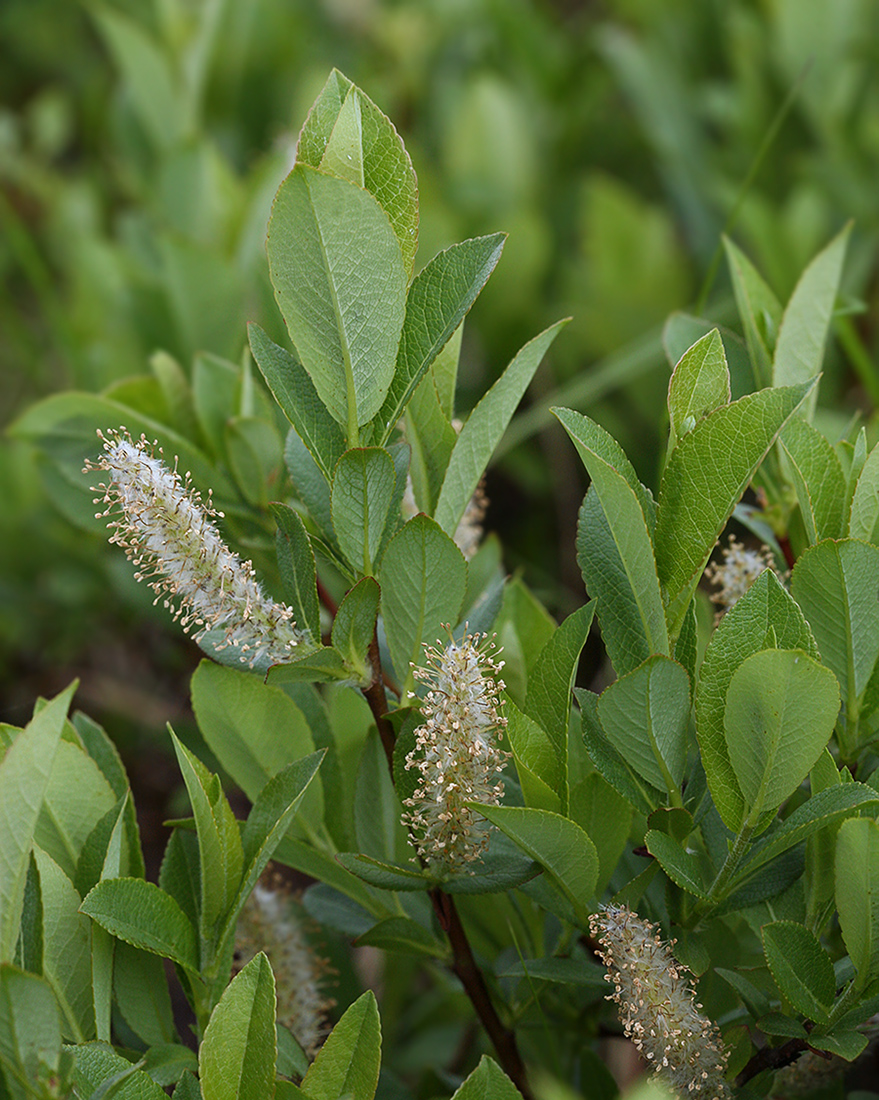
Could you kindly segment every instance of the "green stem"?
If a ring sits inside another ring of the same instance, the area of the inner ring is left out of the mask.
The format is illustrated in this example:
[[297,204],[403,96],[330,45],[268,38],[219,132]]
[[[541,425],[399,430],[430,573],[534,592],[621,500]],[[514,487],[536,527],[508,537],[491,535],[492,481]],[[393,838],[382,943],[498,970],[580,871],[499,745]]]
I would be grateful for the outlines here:
[[744,854],[747,849],[753,829],[750,823],[746,822],[737,836],[721,868],[707,892],[706,898],[695,905],[691,915],[691,921],[694,925],[707,914],[711,909],[724,900],[726,888],[738,869]]

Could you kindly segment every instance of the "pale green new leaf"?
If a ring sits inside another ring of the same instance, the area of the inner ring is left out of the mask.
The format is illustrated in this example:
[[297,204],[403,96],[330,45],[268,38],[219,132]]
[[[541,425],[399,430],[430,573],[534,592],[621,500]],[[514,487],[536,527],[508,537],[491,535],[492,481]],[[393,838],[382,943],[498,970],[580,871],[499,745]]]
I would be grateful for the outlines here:
[[[813,259],[801,276],[787,305],[782,319],[774,354],[772,380],[774,386],[791,386],[817,379],[821,369],[825,344],[842,272],[847,242],[851,227],[850,222],[821,253]],[[811,421],[818,392],[815,388],[806,399],[802,413]]]
[[335,68],[313,106],[300,133],[297,149],[297,161],[356,182],[374,196],[388,217],[397,237],[407,272],[411,273],[417,246],[418,214],[417,183],[410,159],[392,123],[367,96]]
[[738,666],[729,684],[724,715],[724,727],[730,761],[749,812],[749,820],[754,825],[765,812],[775,810],[792,794],[814,765],[829,741],[839,709],[839,690],[834,673],[801,650],[765,649],[750,656]]
[[76,687],[74,683],[42,708],[9,747],[0,763],[0,962],[12,961],[18,937],[26,879],[35,830],[49,782],[67,711]]
[[271,967],[264,953],[260,952],[235,976],[211,1014],[199,1051],[199,1073],[203,1100],[271,1100],[275,1092],[275,1069],[277,1054],[275,982]]
[[396,236],[382,208],[368,192],[345,180],[324,175],[299,163],[281,185],[274,202],[267,244],[269,263],[275,292],[294,345],[320,397],[352,443],[358,425],[366,424],[379,410],[391,383],[405,311],[407,276]]
[[547,329],[524,346],[472,411],[460,433],[451,456],[435,512],[436,523],[449,534],[453,534],[488,464],[489,459],[500,440],[547,350],[567,320],[562,320]]
[[388,519],[389,511],[396,485],[395,467],[390,454],[382,448],[370,447],[352,449],[344,453],[336,466],[331,494],[331,505],[333,525],[341,549],[354,569],[359,573],[368,575],[372,572]]
[[368,990],[350,1006],[335,1026],[310,1067],[302,1083],[302,1089],[310,1100],[339,1100],[342,1096],[352,1100],[373,1100],[378,1081],[381,1052],[381,1030],[378,1010],[374,994]]
[[679,441],[664,471],[661,484],[655,536],[656,564],[666,610],[669,636],[676,639],[690,601],[713,548],[726,523],[779,431],[800,405],[814,381],[797,386],[765,390],[744,397],[709,414]]
[[673,449],[679,437],[684,434],[700,419],[717,408],[728,403],[730,399],[730,378],[720,332],[715,328],[686,351],[675,367],[669,383],[668,404],[670,423],[669,450]]
[[841,825],[837,837],[836,864],[836,901],[841,932],[851,960],[858,973],[858,982],[861,989],[879,970],[879,826],[876,821],[865,818],[849,819]]

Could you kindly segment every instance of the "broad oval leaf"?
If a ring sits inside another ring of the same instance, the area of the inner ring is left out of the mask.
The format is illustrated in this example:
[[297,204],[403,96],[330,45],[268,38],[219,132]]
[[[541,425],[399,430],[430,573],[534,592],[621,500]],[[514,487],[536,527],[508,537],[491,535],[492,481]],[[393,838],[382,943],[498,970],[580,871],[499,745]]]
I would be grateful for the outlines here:
[[679,360],[670,379],[668,394],[668,404],[670,423],[669,449],[674,447],[679,437],[692,428],[699,419],[730,401],[730,378],[723,345],[719,330],[715,328],[690,347]]
[[819,1024],[826,1020],[836,994],[836,982],[833,965],[830,957],[813,934],[802,925],[792,921],[776,921],[763,926],[761,930],[765,955],[774,979],[783,996],[787,998],[796,1010]]
[[176,901],[157,886],[141,879],[121,878],[100,881],[82,902],[81,910],[113,935],[135,946],[172,960],[195,973],[198,968],[198,958],[195,929]]
[[825,748],[833,730],[839,708],[839,689],[833,673],[801,650],[766,649],[751,655],[737,668],[730,681],[724,715],[724,726],[729,756],[753,825],[764,813],[776,810],[793,792],[809,772]]
[[384,211],[372,195],[349,181],[328,176],[299,163],[280,187],[274,203],[267,244],[270,269],[278,302],[295,347],[323,403],[346,432],[350,443],[358,425],[366,424],[379,411],[392,380],[405,308],[407,276],[397,239]]
[[396,484],[396,474],[393,459],[387,451],[380,447],[350,449],[341,456],[335,470],[331,495],[331,505],[333,525],[341,549],[357,573],[371,574],[382,541]]

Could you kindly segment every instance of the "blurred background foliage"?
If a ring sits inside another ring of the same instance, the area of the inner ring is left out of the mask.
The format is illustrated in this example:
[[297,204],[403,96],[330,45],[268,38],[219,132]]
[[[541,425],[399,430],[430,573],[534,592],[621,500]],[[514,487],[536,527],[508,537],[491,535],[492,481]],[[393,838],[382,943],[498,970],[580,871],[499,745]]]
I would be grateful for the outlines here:
[[[263,239],[272,197],[293,159],[298,126],[333,65],[359,84],[400,129],[418,174],[421,206],[420,265],[451,242],[501,229],[511,234],[502,261],[466,325],[459,406],[466,410],[524,341],[562,315],[574,318],[542,369],[490,475],[488,527],[501,533],[509,570],[518,569],[554,613],[567,612],[584,598],[573,551],[576,514],[584,488],[579,463],[546,411],[552,402],[587,410],[619,439],[647,484],[656,485],[665,439],[664,399],[670,369],[662,345],[662,324],[672,311],[696,312],[736,327],[729,279],[714,263],[725,226],[784,302],[808,259],[850,218],[856,222],[821,402],[849,412],[872,409],[878,309],[879,9],[871,0],[607,0],[603,3],[568,0],[91,0],[5,0],[0,7],[0,280],[0,423],[5,428],[38,399],[65,388],[153,399],[205,354],[243,361],[247,321],[256,320],[281,343],[285,338],[268,279]],[[67,521],[51,464],[18,438],[0,440],[0,709],[5,719],[23,723],[33,700],[82,673],[86,704],[136,731],[178,720],[194,655],[168,618],[132,581],[123,556]]]

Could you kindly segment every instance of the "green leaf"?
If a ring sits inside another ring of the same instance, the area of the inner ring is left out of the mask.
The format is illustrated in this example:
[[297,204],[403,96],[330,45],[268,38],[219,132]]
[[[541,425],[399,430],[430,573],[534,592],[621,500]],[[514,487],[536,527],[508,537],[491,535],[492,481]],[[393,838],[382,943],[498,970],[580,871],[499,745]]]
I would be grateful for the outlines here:
[[354,901],[378,920],[390,914],[383,898],[370,888],[357,876],[342,866],[341,862],[326,852],[287,836],[282,841],[275,853],[275,859],[328,885]]
[[242,842],[245,870],[235,903],[228,915],[228,926],[233,923],[279,844],[283,840],[309,786],[316,775],[324,754],[316,753],[292,763],[270,779],[257,798],[249,814],[242,833]]
[[[257,677],[206,660],[201,662],[192,679],[192,703],[201,733],[221,764],[252,802],[256,801],[267,782],[289,764],[314,752],[315,744],[303,712],[283,690],[261,683]],[[322,818],[323,808],[320,780],[316,779],[309,794],[307,804],[310,811]],[[279,666],[278,673],[288,666]]]
[[594,843],[599,857],[599,873],[595,895],[600,897],[607,886],[619,862],[628,841],[633,815],[631,806],[599,772],[595,770],[575,785],[571,791],[569,816],[581,826]]
[[781,441],[787,456],[795,468],[795,482],[806,531],[812,543],[825,538],[839,538],[843,532],[843,504],[845,497],[845,479],[840,462],[832,446],[824,436],[800,417],[794,417],[782,432]]
[[466,563],[459,549],[434,521],[423,515],[418,515],[408,522],[390,541],[383,557],[379,577],[382,593],[382,611],[392,662],[401,686],[411,679],[410,663],[421,664],[423,657],[422,644],[432,644],[440,637],[443,624],[455,624],[458,620],[466,587]]
[[665,603],[670,637],[677,636],[691,598],[717,539],[779,431],[799,407],[813,383],[808,382],[798,386],[766,390],[746,396],[709,414],[678,443],[662,476],[655,537],[657,569]]
[[650,853],[659,861],[667,875],[680,887],[696,897],[704,899],[706,895],[700,872],[698,859],[684,849],[680,843],[667,834],[651,828],[645,835],[645,843]]
[[315,461],[295,430],[291,428],[287,435],[284,452],[285,463],[298,496],[306,507],[322,538],[327,541],[331,553],[338,550],[332,523],[329,481]]
[[643,782],[641,778],[608,740],[598,717],[598,696],[586,689],[574,688],[580,706],[583,740],[589,756],[604,779],[636,809],[645,815],[650,813],[657,805],[659,798],[658,792]]
[[762,926],[761,933],[765,955],[774,979],[781,993],[797,1011],[819,1024],[826,1020],[836,994],[836,982],[831,958],[811,932],[802,925],[791,921],[776,921]]
[[139,950],[121,940],[114,941],[113,968],[113,991],[118,1008],[130,1028],[149,1046],[172,1043],[177,1039],[167,981],[162,962],[153,954]]
[[199,925],[203,951],[210,945],[215,945],[219,923],[226,918],[239,891],[244,867],[243,851],[239,828],[219,781],[179,740],[171,731],[173,745],[194,813],[199,849],[201,890]]
[[542,873],[540,864],[531,859],[524,858],[513,844],[500,834],[494,834],[489,850],[477,865],[473,874],[465,872],[448,876],[441,881],[442,888],[445,893],[457,895],[470,895],[506,892],[529,882]]
[[874,820],[858,818],[845,821],[840,827],[837,838],[836,861],[836,900],[840,927],[845,945],[858,976],[858,986],[863,989],[870,978],[875,977],[879,968],[879,825]]
[[[772,382],[774,386],[792,386],[817,379],[821,369],[825,344],[842,272],[847,242],[851,227],[850,222],[821,253],[813,259],[801,276],[785,309],[778,335],[773,362]],[[818,390],[814,388],[805,402],[803,413],[806,419],[812,420]]]
[[380,408],[391,383],[404,316],[407,275],[396,237],[378,202],[368,192],[347,181],[326,176],[299,163],[281,185],[274,202],[267,243],[270,270],[278,301],[294,344],[321,400],[347,433],[349,444],[356,444],[357,427],[370,421]]
[[367,883],[380,889],[400,891],[427,890],[436,884],[436,880],[425,873],[406,867],[388,863],[357,853],[338,853],[335,858],[340,865]]
[[261,951],[235,976],[211,1014],[199,1051],[199,1075],[204,1100],[271,1100],[274,1094],[275,1068],[277,1054],[275,981],[266,956]]
[[670,421],[669,450],[673,449],[679,437],[684,434],[698,421],[715,409],[728,403],[730,399],[730,378],[720,332],[715,328],[686,351],[677,364],[670,380],[668,395],[668,405]]
[[651,785],[672,795],[680,790],[686,762],[690,699],[689,678],[682,666],[662,655],[656,655],[611,685],[598,699],[598,718],[607,737],[621,755]]
[[723,241],[732,280],[734,292],[756,378],[760,387],[770,386],[772,380],[772,360],[782,316],[782,308],[777,298],[747,258],[728,238],[724,236]]
[[498,262],[506,237],[499,233],[456,244],[435,256],[415,278],[409,288],[394,377],[378,418],[380,440],[385,443],[426,372],[456,331]]
[[271,503],[270,508],[278,527],[276,535],[276,548],[279,568],[287,602],[293,611],[296,623],[314,639],[320,639],[320,613],[316,582],[316,564],[313,550],[302,520],[294,510],[281,503]]
[[25,887],[34,835],[45,795],[48,787],[68,708],[76,686],[75,682],[40,710],[7,750],[0,763],[0,962],[12,961],[18,938]]
[[410,159],[393,125],[372,101],[335,68],[312,107],[300,134],[296,161],[353,180],[374,196],[386,214],[396,234],[407,272],[411,273],[417,246],[418,212],[417,183]]
[[457,440],[457,434],[446,414],[441,407],[432,372],[428,372],[412,394],[405,413],[405,437],[411,448],[411,468],[412,490],[418,510],[430,515],[434,512],[451,455]]
[[448,946],[420,924],[407,917],[391,917],[377,923],[357,938],[356,946],[373,946],[386,951],[392,951],[448,960],[449,951]]
[[788,818],[759,845],[752,847],[733,882],[734,887],[751,877],[754,871],[774,859],[783,852],[799,844],[821,830],[862,812],[874,814],[879,806],[879,794],[872,788],[864,784],[854,782],[820,791],[792,812]]
[[521,1100],[521,1094],[514,1084],[490,1057],[483,1055],[476,1069],[472,1071],[453,1095],[453,1100]]
[[583,606],[566,618],[543,646],[530,674],[524,710],[547,734],[558,761],[560,777],[558,792],[562,799],[563,807],[567,807],[567,782],[568,730],[571,702],[571,693],[583,647],[588,636],[595,610],[594,601]]
[[113,935],[135,946],[173,960],[194,973],[199,969],[195,928],[175,900],[157,886],[141,879],[120,878],[99,882],[82,902],[81,911],[91,918]]
[[434,516],[439,526],[449,534],[453,534],[488,464],[489,459],[504,433],[542,358],[567,320],[563,320],[548,328],[523,347],[473,410],[459,435],[450,459]]
[[358,850],[363,854],[384,861],[394,861],[398,838],[402,832],[400,821],[402,809],[391,779],[384,751],[377,731],[373,727],[368,734],[364,745],[357,776],[354,797],[354,813],[355,833]]
[[854,488],[846,532],[851,538],[869,542],[874,542],[874,534],[879,516],[879,444],[870,451]]
[[331,495],[332,523],[342,550],[356,572],[368,575],[372,572],[385,529],[396,484],[394,463],[389,453],[384,448],[354,448],[344,453],[336,466]]
[[827,540],[807,550],[798,560],[791,577],[791,592],[809,621],[824,663],[837,675],[843,699],[845,734],[840,746],[845,757],[853,751],[856,743],[858,714],[870,677],[879,655],[879,618],[876,614],[876,594],[879,589],[879,547],[852,540]]
[[851,1062],[858,1058],[864,1051],[869,1040],[868,1036],[859,1031],[835,1029],[828,1033],[817,1037],[810,1035],[809,1040],[809,1046],[817,1050],[828,1052]]
[[668,639],[650,534],[635,493],[618,473],[593,456],[589,465],[592,483],[584,498],[578,518],[577,558],[588,594],[596,600],[606,646],[617,673],[622,675],[630,671],[653,653],[668,651]]
[[380,1020],[374,994],[368,990],[350,1006],[336,1025],[317,1055],[302,1083],[303,1092],[312,1100],[337,1100],[344,1096],[354,1100],[372,1100],[376,1090],[380,1066],[381,1044]]
[[247,503],[264,510],[268,505],[269,484],[276,479],[281,463],[281,439],[275,425],[264,419],[240,416],[229,419],[224,428],[225,449],[233,476],[242,496]]
[[573,821],[551,812],[530,808],[482,805],[479,811],[529,856],[543,866],[548,876],[584,919],[595,890],[599,867],[597,851],[587,834]]
[[[9,1097],[28,1097],[28,1086],[58,1071],[61,1055],[61,1026],[56,999],[49,984],[42,978],[4,963],[0,967],[0,1085],[6,1079]],[[13,1081],[20,1087],[13,1092]]]
[[295,660],[272,666],[267,673],[266,681],[269,686],[275,686],[283,684],[320,683],[350,680],[350,672],[346,666],[340,653],[332,647],[320,647]]
[[48,854],[36,846],[34,854],[39,875],[43,929],[42,933],[43,945],[42,973],[52,986],[62,1011],[64,1032],[78,1042],[91,1038],[95,1032],[95,1018],[92,989],[92,942],[90,921],[80,913],[81,898],[61,868]]
[[801,650],[766,649],[750,656],[735,670],[729,685],[724,716],[724,726],[730,760],[749,811],[749,819],[754,825],[763,813],[775,810],[793,793],[821,755],[832,733],[839,707],[838,686],[832,672]]
[[731,765],[724,726],[727,692],[734,673],[747,657],[763,649],[770,630],[774,632],[777,645],[783,649],[803,649],[813,657],[817,656],[817,648],[801,611],[771,570],[766,570],[754,583],[748,591],[724,616],[714,633],[703,660],[695,698],[696,731],[710,791],[724,824],[737,833],[743,821],[744,804],[735,771]]
[[332,480],[333,471],[345,448],[343,433],[319,397],[309,375],[296,357],[289,351],[274,343],[256,323],[248,325],[249,342],[254,359],[277,402],[328,481]]
[[102,1043],[89,1043],[74,1047],[75,1063],[73,1078],[76,1096],[88,1100],[166,1100],[166,1093],[146,1072],[117,1053],[109,1045]]
[[[562,806],[559,794],[561,770],[556,746],[542,727],[535,721],[524,714],[509,700],[504,701],[504,715],[507,720],[506,734],[516,765],[526,804],[558,812]],[[549,804],[542,804],[548,800]]]

